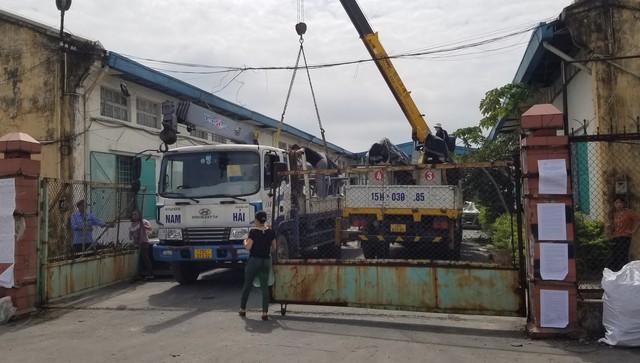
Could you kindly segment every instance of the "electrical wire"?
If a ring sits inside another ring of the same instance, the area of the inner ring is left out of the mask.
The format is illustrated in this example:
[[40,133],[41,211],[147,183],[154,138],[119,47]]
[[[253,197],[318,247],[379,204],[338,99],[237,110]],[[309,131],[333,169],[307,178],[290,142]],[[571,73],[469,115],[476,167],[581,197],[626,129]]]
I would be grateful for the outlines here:
[[[388,59],[419,58],[426,56],[438,55],[437,59],[452,58],[471,55],[469,54],[453,54],[456,52],[464,51],[490,44],[503,41],[510,38],[523,35],[537,28],[537,22],[535,26],[528,24],[511,31],[508,27],[509,33],[494,35],[495,31],[444,44],[436,45],[428,47],[424,47],[411,51],[403,52],[393,55],[388,55]],[[146,65],[155,70],[171,73],[211,75],[230,72],[259,71],[292,70],[296,67],[288,66],[269,66],[255,67],[245,66],[241,67],[208,65],[204,64],[169,61],[126,54],[121,55],[144,62],[148,62]],[[373,59],[359,59],[361,60],[343,61],[312,65],[307,66],[310,69],[317,69],[364,63],[373,62]],[[493,49],[485,50],[481,50],[471,54],[481,55],[518,46],[522,43],[517,41],[517,43]],[[183,67],[188,68],[198,68],[201,70],[191,70],[164,68],[157,66],[149,65],[149,63]],[[484,39],[474,40],[479,37],[482,38],[488,35],[494,36]]]

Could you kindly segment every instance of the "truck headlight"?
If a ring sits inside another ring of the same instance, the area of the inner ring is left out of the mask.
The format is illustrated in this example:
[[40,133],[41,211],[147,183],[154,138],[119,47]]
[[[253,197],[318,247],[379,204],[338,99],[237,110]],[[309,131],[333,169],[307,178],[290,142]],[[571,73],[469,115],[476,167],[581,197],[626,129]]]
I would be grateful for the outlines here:
[[231,228],[230,231],[230,235],[229,239],[232,240],[243,240],[247,238],[248,236],[249,228],[244,227],[242,228]]
[[158,231],[158,239],[163,240],[182,240],[182,230],[178,228],[159,228]]

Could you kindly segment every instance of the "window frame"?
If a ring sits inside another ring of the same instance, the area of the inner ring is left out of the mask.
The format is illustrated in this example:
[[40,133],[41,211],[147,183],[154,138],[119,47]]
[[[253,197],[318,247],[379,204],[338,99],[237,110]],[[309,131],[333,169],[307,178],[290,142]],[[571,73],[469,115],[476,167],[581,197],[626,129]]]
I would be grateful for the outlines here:
[[[161,104],[152,100],[146,98],[140,97],[136,97],[136,123],[142,126],[160,129],[160,118]],[[155,107],[155,112],[148,110],[149,107],[144,107],[146,106]],[[154,122],[148,122],[147,118],[152,119]],[[140,103],[143,103],[143,107],[141,107]],[[145,121],[141,122],[141,119]]]
[[[130,109],[128,99],[128,97],[123,96],[120,91],[104,86],[100,86],[100,115],[106,117],[126,122],[130,122]],[[112,111],[110,113],[106,110]],[[115,112],[116,110],[121,112]],[[122,115],[124,117],[118,117]]]

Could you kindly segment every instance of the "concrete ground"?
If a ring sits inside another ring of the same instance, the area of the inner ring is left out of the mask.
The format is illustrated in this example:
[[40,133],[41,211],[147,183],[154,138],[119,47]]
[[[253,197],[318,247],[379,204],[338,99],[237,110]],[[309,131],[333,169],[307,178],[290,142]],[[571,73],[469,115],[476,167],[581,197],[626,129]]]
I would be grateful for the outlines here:
[[49,306],[45,311],[25,319],[0,326],[0,358],[5,362],[213,362],[217,361],[234,362],[448,362],[640,362],[640,349],[610,347],[593,342],[564,340],[532,341],[525,335],[523,318],[508,318],[436,314],[304,305],[289,305],[285,316],[280,315],[280,304],[271,304],[271,321],[260,321],[260,294],[254,290],[249,301],[249,311],[246,318],[240,318],[237,313],[243,276],[240,270],[221,270],[208,274],[194,285],[180,286],[168,278],[142,282],[124,283]]

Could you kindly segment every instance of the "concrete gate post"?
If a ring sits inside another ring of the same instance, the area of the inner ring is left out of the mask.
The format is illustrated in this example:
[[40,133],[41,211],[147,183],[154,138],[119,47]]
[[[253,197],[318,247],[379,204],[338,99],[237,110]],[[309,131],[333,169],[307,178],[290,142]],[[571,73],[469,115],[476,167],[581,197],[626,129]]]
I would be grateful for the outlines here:
[[25,315],[36,310],[38,304],[37,281],[39,260],[37,248],[38,236],[38,180],[40,173],[40,161],[31,159],[31,154],[39,154],[41,150],[41,144],[30,136],[23,133],[10,133],[0,137],[0,152],[4,154],[4,158],[0,159],[0,182],[3,187],[0,191],[0,201],[4,197],[6,202],[15,195],[15,211],[3,211],[1,217],[13,215],[15,226],[15,233],[12,237],[9,230],[9,240],[0,241],[0,283],[0,297],[10,296],[17,316]]
[[557,130],[563,130],[563,113],[551,104],[540,104],[532,107],[521,116],[521,127],[526,137],[521,140],[521,151],[526,241],[526,263],[528,290],[529,314],[527,330],[531,338],[541,338],[572,333],[576,330],[578,320],[577,311],[577,293],[574,234],[573,229],[573,212],[570,170],[569,144],[567,135],[558,135]]

